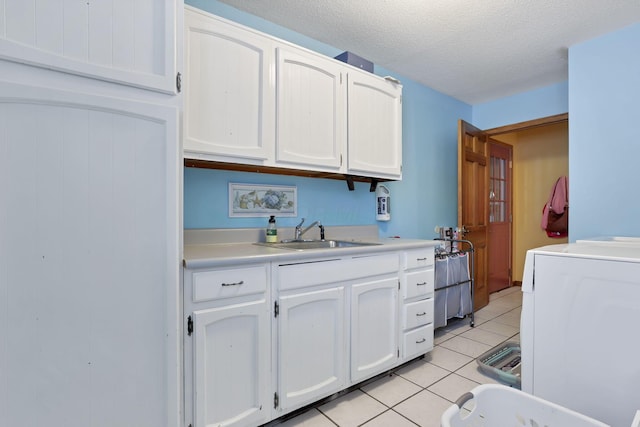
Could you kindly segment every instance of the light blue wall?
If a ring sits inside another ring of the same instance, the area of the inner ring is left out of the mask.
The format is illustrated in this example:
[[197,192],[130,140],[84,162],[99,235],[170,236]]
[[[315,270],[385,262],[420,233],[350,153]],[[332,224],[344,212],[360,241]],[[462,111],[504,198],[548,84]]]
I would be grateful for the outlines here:
[[[404,82],[403,115],[403,181],[388,183],[392,196],[392,221],[379,224],[381,236],[399,235],[403,237],[432,238],[435,225],[456,225],[457,207],[457,120],[461,118],[483,129],[487,129],[558,114],[569,112],[569,163],[571,187],[570,240],[601,235],[640,235],[637,165],[640,154],[636,128],[640,110],[637,105],[640,94],[640,23],[569,48],[569,81],[485,103],[471,106],[376,66],[376,75],[394,75]],[[368,190],[368,184],[356,183],[356,192],[347,192],[346,183],[340,181],[193,169],[186,169],[185,174],[185,203],[184,220],[186,228],[231,228],[264,226],[265,219],[230,219],[227,214],[227,184],[233,182],[297,185],[299,194],[299,218],[280,219],[282,226],[292,226],[303,216],[321,220],[327,225],[375,224],[374,197]],[[186,3],[330,56],[335,56],[344,49],[334,48],[232,8],[213,0],[186,0]]]
[[[378,224],[381,237],[399,235],[405,238],[433,238],[435,225],[455,226],[457,219],[457,122],[460,118],[471,122],[472,114],[471,106],[416,83],[396,73],[376,67],[374,72],[379,75],[393,75],[403,82],[403,181],[387,183],[391,193],[392,219],[388,222],[375,222],[375,195],[369,192],[369,184],[356,183],[355,191],[349,192],[345,181],[186,168],[184,183],[184,228],[236,228],[265,226],[267,218],[228,218],[228,182],[267,184],[296,185],[298,189],[298,217],[278,219],[280,226],[294,226],[302,216],[311,221],[319,219],[328,227],[332,225],[361,225]],[[186,3],[212,13],[327,55],[335,56],[345,50],[331,47],[213,0],[187,0]]]
[[568,113],[568,82],[566,81],[519,94],[480,104],[473,105],[473,124],[480,129],[488,129],[528,121],[559,114]]
[[635,24],[612,33],[574,46],[569,49],[569,106],[570,110],[569,131],[570,211],[570,240],[603,235],[617,235],[640,236],[640,199],[638,195],[640,144],[638,140],[638,121],[640,117],[640,54],[640,24]]

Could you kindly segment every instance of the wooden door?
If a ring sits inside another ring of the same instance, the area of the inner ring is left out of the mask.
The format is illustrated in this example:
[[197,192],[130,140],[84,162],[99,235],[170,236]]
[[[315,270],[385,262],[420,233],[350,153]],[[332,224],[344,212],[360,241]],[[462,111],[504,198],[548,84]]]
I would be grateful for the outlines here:
[[509,287],[511,283],[511,240],[512,212],[511,208],[512,168],[512,146],[490,139],[489,147],[490,159],[489,177],[490,182],[489,197],[489,227],[488,236],[489,240],[488,263],[488,292],[492,293]]
[[460,119],[458,129],[458,227],[463,230],[463,238],[472,242],[474,246],[474,309],[476,310],[488,304],[489,297],[488,286],[488,235],[489,213],[488,205],[489,181],[489,147],[488,136],[484,132],[465,122]]

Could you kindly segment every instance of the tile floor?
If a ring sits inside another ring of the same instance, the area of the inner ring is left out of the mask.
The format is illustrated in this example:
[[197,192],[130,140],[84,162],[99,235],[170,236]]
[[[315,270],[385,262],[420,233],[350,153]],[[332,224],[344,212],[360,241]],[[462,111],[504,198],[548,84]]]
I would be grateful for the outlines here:
[[520,287],[512,287],[490,295],[490,304],[475,313],[475,327],[471,329],[468,319],[451,319],[446,327],[435,330],[434,350],[421,359],[416,360],[391,374],[359,388],[334,400],[311,409],[281,424],[282,427],[353,427],[357,426],[370,427],[440,427],[440,416],[460,396],[480,384],[498,382],[479,371],[475,358],[505,340],[519,341],[519,328],[522,296]]

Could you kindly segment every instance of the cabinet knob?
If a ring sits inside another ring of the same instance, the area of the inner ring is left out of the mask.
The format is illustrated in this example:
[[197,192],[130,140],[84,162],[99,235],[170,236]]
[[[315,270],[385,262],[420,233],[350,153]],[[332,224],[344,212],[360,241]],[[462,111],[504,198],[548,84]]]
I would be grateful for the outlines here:
[[423,286],[427,284],[427,282],[424,282],[420,283],[416,283],[417,286]]
[[422,338],[421,340],[417,340],[416,343],[417,344],[418,344],[422,343],[426,341],[426,338]]
[[425,316],[426,314],[426,312],[421,312],[423,313],[417,313],[416,316]]

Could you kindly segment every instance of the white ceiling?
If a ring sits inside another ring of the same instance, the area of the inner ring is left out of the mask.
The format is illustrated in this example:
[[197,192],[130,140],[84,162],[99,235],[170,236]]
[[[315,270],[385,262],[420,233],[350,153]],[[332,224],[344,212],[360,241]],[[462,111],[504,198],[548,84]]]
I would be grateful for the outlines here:
[[350,51],[387,69],[472,105],[549,85],[567,80],[567,53],[570,46],[640,21],[640,0],[221,0],[222,2],[300,33],[344,51]]

